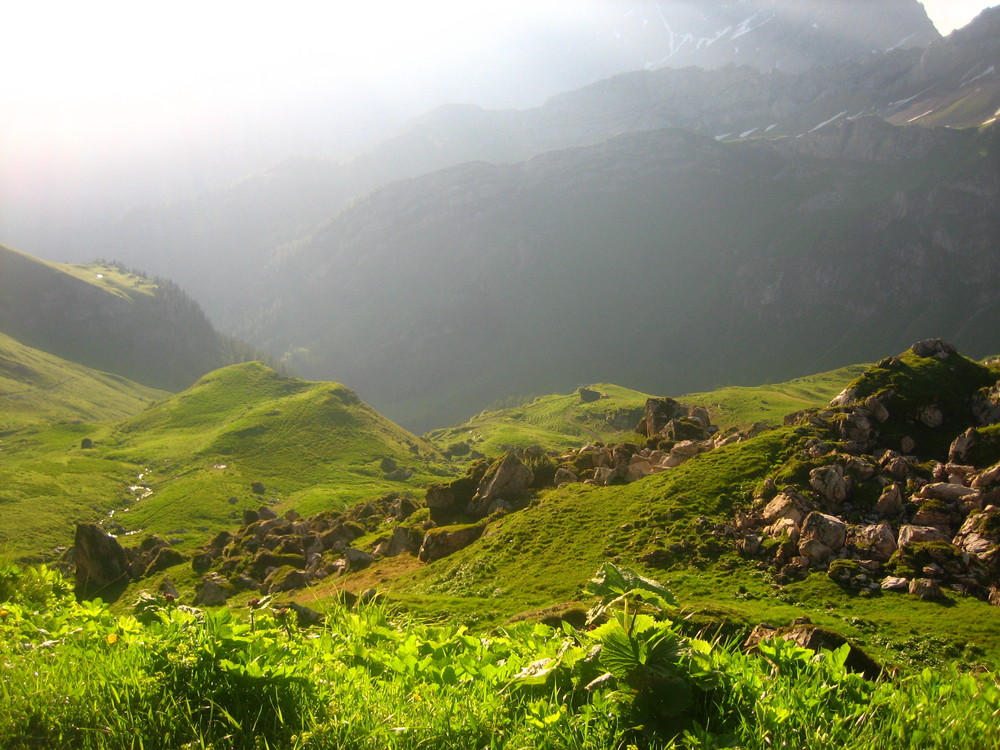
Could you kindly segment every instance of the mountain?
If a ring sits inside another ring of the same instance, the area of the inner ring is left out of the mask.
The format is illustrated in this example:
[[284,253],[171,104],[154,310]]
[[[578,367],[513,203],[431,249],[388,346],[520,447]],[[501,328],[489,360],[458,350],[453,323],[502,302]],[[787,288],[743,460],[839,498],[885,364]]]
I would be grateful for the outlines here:
[[[519,64],[527,67],[518,79],[532,81],[567,69],[561,93],[538,107],[521,110],[490,110],[474,104],[448,104],[415,119],[395,137],[385,139],[354,158],[339,163],[318,159],[289,159],[232,184],[187,199],[134,208],[111,226],[91,233],[90,253],[109,255],[179,281],[223,328],[245,337],[255,334],[245,315],[270,283],[270,261],[331,217],[348,201],[389,183],[469,161],[518,162],[549,150],[592,144],[632,131],[679,127],[711,135],[798,134],[842,113],[847,98],[853,114],[886,110],[892,101],[906,99],[892,79],[858,66],[866,59],[901,59],[888,67],[917,66],[923,46],[940,40],[916,0],[839,2],[757,0],[738,3],[603,3],[579,12],[578,22],[560,30],[541,29],[520,39]],[[590,74],[569,73],[586,60],[597,61]],[[871,78],[879,82],[861,96],[856,88]],[[846,67],[850,72],[839,77],[828,72]]]
[[473,413],[481,405],[513,393],[559,391],[583,382],[609,380],[648,392],[681,392],[733,380],[733,361],[740,363],[739,383],[786,378],[868,359],[927,330],[942,332],[975,351],[996,348],[994,283],[998,178],[995,126],[981,132],[898,128],[872,118],[840,124],[796,140],[725,142],[673,129],[622,136],[598,145],[547,153],[517,165],[471,163],[389,186],[356,203],[288,254],[272,273],[268,302],[258,324],[264,347],[283,347],[289,362],[310,376],[333,369],[394,418],[423,429]]
[[11,248],[0,246],[0,330],[25,344],[92,368],[111,372],[155,388],[176,391],[190,384],[204,373],[252,353],[249,348],[216,332],[198,305],[172,282],[163,279],[154,281],[105,262],[78,265],[47,262]]

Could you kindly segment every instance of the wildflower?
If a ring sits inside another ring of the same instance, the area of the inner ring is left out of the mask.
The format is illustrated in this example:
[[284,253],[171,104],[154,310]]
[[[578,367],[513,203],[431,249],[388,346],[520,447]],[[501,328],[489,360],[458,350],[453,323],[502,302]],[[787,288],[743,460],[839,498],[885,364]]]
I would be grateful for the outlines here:
[[261,603],[261,599],[256,597],[249,600],[247,604],[249,608],[254,609],[260,608]]
[[0,618],[5,618],[9,615],[9,611],[5,609],[0,609]]
[[174,602],[176,598],[175,594],[170,593],[166,593],[164,596],[165,601],[168,603]]
[[118,639],[118,635],[115,633],[107,634],[106,641],[110,646],[116,643]]

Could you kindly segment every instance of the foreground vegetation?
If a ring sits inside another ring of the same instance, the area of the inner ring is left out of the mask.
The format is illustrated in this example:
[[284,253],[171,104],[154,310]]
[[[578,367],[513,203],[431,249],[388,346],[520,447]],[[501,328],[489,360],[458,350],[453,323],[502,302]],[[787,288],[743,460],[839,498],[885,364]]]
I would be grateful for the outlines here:
[[763,641],[755,654],[742,653],[735,643],[704,640],[689,633],[670,593],[656,582],[604,564],[588,590],[596,602],[585,630],[525,623],[477,635],[461,627],[421,624],[374,602],[351,609],[331,606],[321,627],[299,628],[295,613],[266,599],[253,601],[241,614],[225,608],[209,612],[177,605],[170,596],[141,595],[130,613],[114,614],[100,601],[75,603],[65,580],[45,567],[22,569],[7,565],[0,572],[0,707],[0,744],[6,748],[458,748],[793,747],[946,748],[997,745],[1000,729],[992,718],[1000,708],[1000,685],[993,674],[962,674],[953,668],[872,682],[846,669],[847,648],[818,654],[781,640]]

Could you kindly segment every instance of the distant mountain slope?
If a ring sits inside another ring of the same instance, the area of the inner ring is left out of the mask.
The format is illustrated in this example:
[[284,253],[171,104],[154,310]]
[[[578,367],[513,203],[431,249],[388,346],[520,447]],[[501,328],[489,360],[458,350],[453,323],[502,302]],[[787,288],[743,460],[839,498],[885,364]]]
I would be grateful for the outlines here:
[[[474,104],[447,104],[413,121],[402,132],[345,163],[299,159],[288,160],[234,184],[186,200],[134,209],[114,226],[94,237],[94,253],[111,255],[176,280],[200,302],[218,325],[241,336],[254,335],[245,315],[270,283],[270,262],[335,214],[347,201],[389,183],[470,161],[517,162],[547,151],[597,143],[623,133],[677,127],[715,136],[801,134],[834,117],[867,113],[895,113],[903,106],[890,106],[934,84],[941,65],[920,67],[922,49],[940,38],[916,0],[836,0],[755,0],[738,3],[690,3],[656,2],[606,3],[580,10],[580,20],[603,31],[586,37],[575,27],[525,35],[519,52],[526,60],[551,59],[554,66],[575,49],[578,57],[568,67],[624,49],[628,59],[609,67],[597,62],[591,77],[568,76],[570,92],[552,97],[542,106],[521,111],[484,109]],[[941,48],[966,45],[965,39],[948,39]],[[985,54],[990,50],[973,43],[975,52],[949,55]],[[638,71],[605,78],[624,69]]]
[[[738,361],[740,384],[785,379],[879,356],[927,333],[940,333],[980,356],[997,347],[996,250],[1000,237],[996,207],[1000,190],[996,128],[964,132],[899,129],[873,119],[840,125],[807,138],[774,142],[722,143],[686,132],[668,130],[623,136],[597,146],[549,153],[517,165],[469,164],[392,185],[357,203],[295,250],[273,271],[257,339],[314,378],[331,371],[388,414],[421,430],[458,418],[510,393],[556,392],[586,381],[626,383],[645,392],[676,393],[731,379]],[[915,150],[900,145],[912,137],[928,141]],[[851,334],[864,323],[864,337]]]
[[73,265],[48,262],[0,245],[0,330],[26,344],[95,369],[115,373],[157,389],[177,390],[187,386],[204,373],[252,354],[250,349],[216,332],[198,305],[170,281],[152,281],[107,264]]
[[152,403],[166,397],[168,393],[138,385],[122,377],[94,370],[22,344],[0,332],[0,433],[19,426],[62,420],[80,420],[90,422],[119,420],[137,413]]

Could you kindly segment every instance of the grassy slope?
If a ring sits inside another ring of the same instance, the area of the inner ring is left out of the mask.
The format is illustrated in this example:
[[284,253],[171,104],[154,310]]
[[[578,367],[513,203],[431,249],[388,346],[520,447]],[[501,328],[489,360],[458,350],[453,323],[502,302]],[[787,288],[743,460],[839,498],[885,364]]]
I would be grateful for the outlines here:
[[[205,534],[237,523],[241,509],[258,506],[265,498],[279,498],[279,509],[294,508],[306,515],[328,508],[342,508],[354,502],[394,491],[413,492],[446,471],[442,458],[433,447],[386,420],[339,384],[309,382],[281,376],[260,363],[246,363],[211,372],[188,390],[117,426],[105,455],[141,470],[153,493],[116,518],[127,527],[176,535],[193,542],[200,541]],[[386,457],[415,472],[407,481],[386,480],[380,463]],[[251,483],[260,481],[265,485],[265,497],[251,493]]]
[[97,451],[79,447],[84,437],[101,441],[108,431],[107,422],[127,418],[168,395],[111,374],[100,372],[24,345],[0,333],[0,491],[0,548],[18,555],[34,553],[54,545],[71,543],[74,523],[104,515],[129,481],[128,469],[117,462],[101,457]]
[[[517,408],[483,412],[460,426],[431,431],[426,438],[442,449],[456,442],[467,442],[480,452],[491,454],[499,452],[507,446],[523,447],[534,444],[557,450],[569,449],[590,441],[621,441],[628,433],[614,429],[604,415],[623,409],[642,408],[650,395],[610,384],[596,384],[591,387],[609,397],[585,404],[577,393],[543,396]],[[865,365],[853,365],[834,370],[781,383],[749,387],[734,386],[676,396],[680,402],[707,406],[714,423],[724,429],[733,426],[745,428],[759,421],[778,425],[786,414],[827,403],[865,369]]]
[[22,344],[0,332],[0,432],[26,425],[68,420],[97,422],[123,419],[136,413],[153,402],[167,397],[169,393],[139,385],[119,376],[94,370]]
[[[821,573],[780,589],[771,585],[770,578],[736,555],[729,540],[712,536],[713,524],[731,519],[733,509],[750,500],[754,488],[788,452],[795,435],[793,428],[782,428],[696,458],[678,468],[626,486],[603,488],[574,484],[546,493],[528,509],[496,521],[478,542],[438,562],[418,567],[403,559],[391,559],[368,574],[365,581],[388,589],[414,609],[433,615],[444,613],[474,622],[496,623],[516,613],[582,598],[582,587],[600,563],[609,559],[642,569],[642,555],[680,545],[675,556],[649,574],[670,586],[690,614],[720,618],[749,627],[764,620],[780,626],[801,615],[843,633],[888,663],[906,664],[910,659],[932,658],[1000,661],[1000,609],[960,596],[945,605],[920,601],[913,597],[888,593],[870,598],[848,595]],[[330,593],[322,587],[302,593],[304,602]]]

